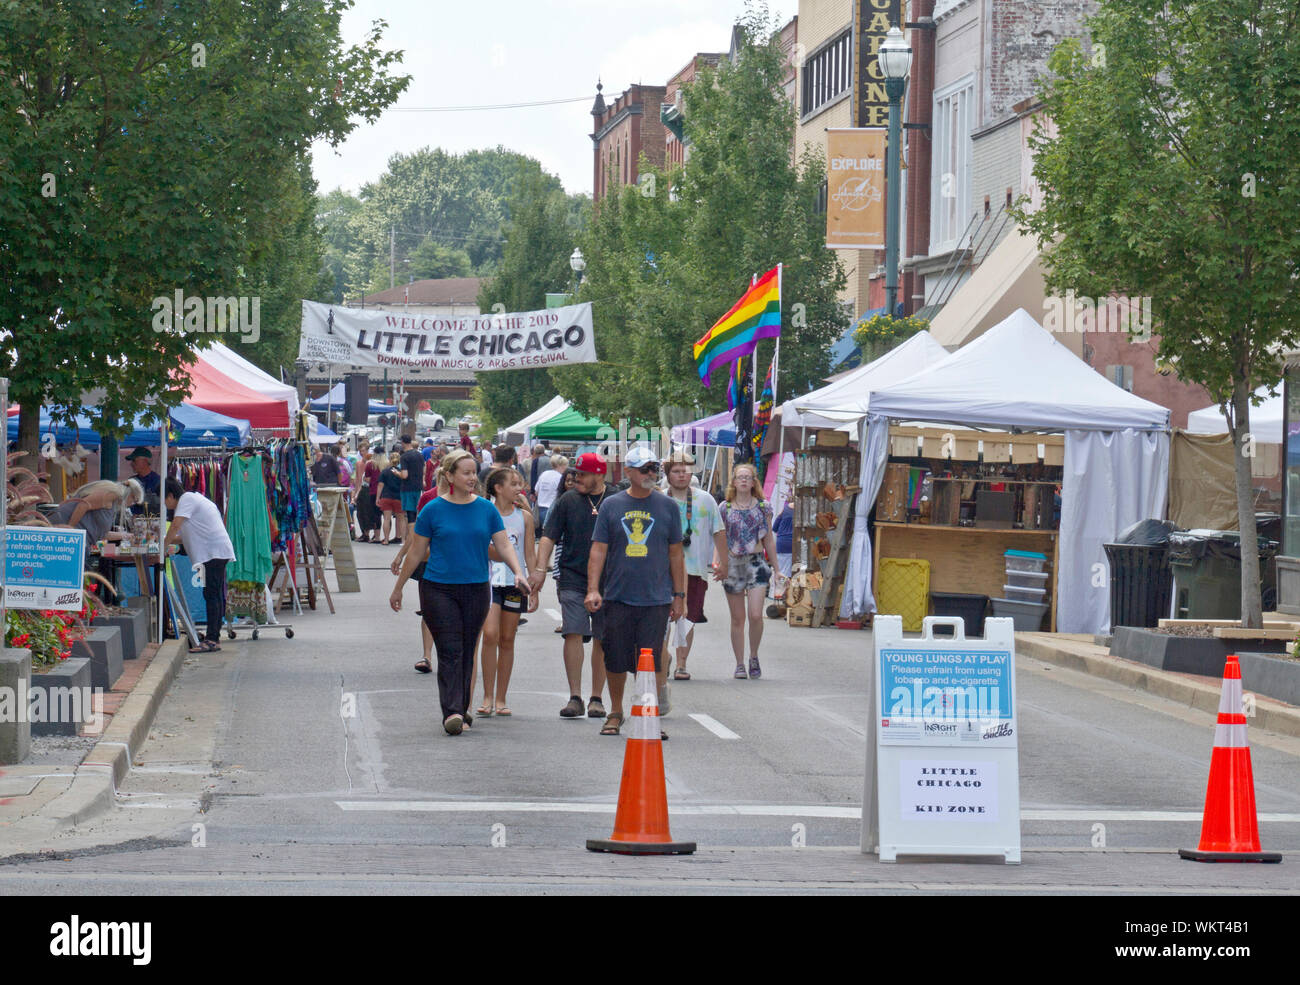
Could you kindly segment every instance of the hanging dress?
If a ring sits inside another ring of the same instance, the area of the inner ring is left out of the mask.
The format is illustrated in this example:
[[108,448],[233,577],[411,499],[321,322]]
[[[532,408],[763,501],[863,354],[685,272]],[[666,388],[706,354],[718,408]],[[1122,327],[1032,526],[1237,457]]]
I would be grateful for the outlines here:
[[226,521],[227,528],[237,558],[227,571],[228,581],[248,581],[265,584],[272,571],[272,561],[270,532],[266,493],[260,456],[248,457],[237,455],[231,458]]

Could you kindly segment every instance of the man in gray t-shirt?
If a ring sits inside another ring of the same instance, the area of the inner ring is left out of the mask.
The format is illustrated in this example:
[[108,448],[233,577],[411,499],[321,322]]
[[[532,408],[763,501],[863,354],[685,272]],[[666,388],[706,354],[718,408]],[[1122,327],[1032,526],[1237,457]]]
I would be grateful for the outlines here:
[[601,734],[617,734],[624,720],[622,701],[627,674],[636,672],[640,649],[653,649],[657,676],[665,671],[662,654],[668,620],[682,617],[684,606],[686,580],[680,516],[676,503],[655,489],[662,466],[651,450],[637,446],[627,457],[630,488],[606,499],[599,508],[589,556],[586,608],[592,612],[605,608],[603,647],[612,707]]

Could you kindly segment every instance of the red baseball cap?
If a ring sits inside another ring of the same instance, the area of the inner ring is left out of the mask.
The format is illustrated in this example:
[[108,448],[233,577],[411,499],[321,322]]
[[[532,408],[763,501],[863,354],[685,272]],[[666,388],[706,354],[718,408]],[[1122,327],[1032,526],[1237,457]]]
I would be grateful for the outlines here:
[[583,454],[578,457],[573,467],[578,471],[600,475],[606,475],[608,468],[605,458],[597,453],[589,452]]

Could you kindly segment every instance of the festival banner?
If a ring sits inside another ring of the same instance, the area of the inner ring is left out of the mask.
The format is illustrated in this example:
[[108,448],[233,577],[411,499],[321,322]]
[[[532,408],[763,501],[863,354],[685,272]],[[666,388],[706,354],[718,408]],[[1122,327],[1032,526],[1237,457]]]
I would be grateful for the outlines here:
[[399,309],[357,309],[303,300],[299,359],[362,368],[430,368],[480,371],[522,369],[597,361],[590,302],[528,312],[453,316],[412,313]]
[[885,131],[881,129],[827,129],[828,162],[827,181],[827,247],[835,249],[883,249],[885,245]]

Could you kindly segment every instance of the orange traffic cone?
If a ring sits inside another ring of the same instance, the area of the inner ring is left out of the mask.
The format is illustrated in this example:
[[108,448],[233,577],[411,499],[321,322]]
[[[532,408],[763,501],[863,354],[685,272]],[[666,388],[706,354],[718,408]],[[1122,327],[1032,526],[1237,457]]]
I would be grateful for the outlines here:
[[635,684],[638,695],[633,704],[614,830],[609,840],[587,840],[587,850],[634,855],[659,854],[692,854],[696,848],[695,842],[673,842],[670,836],[653,650],[644,647],[640,652]]
[[1256,811],[1250,751],[1247,742],[1247,722],[1242,710],[1242,681],[1238,656],[1229,654],[1225,667],[1222,693],[1215,733],[1200,843],[1197,850],[1179,849],[1181,858],[1209,862],[1281,862],[1281,853],[1261,851]]

